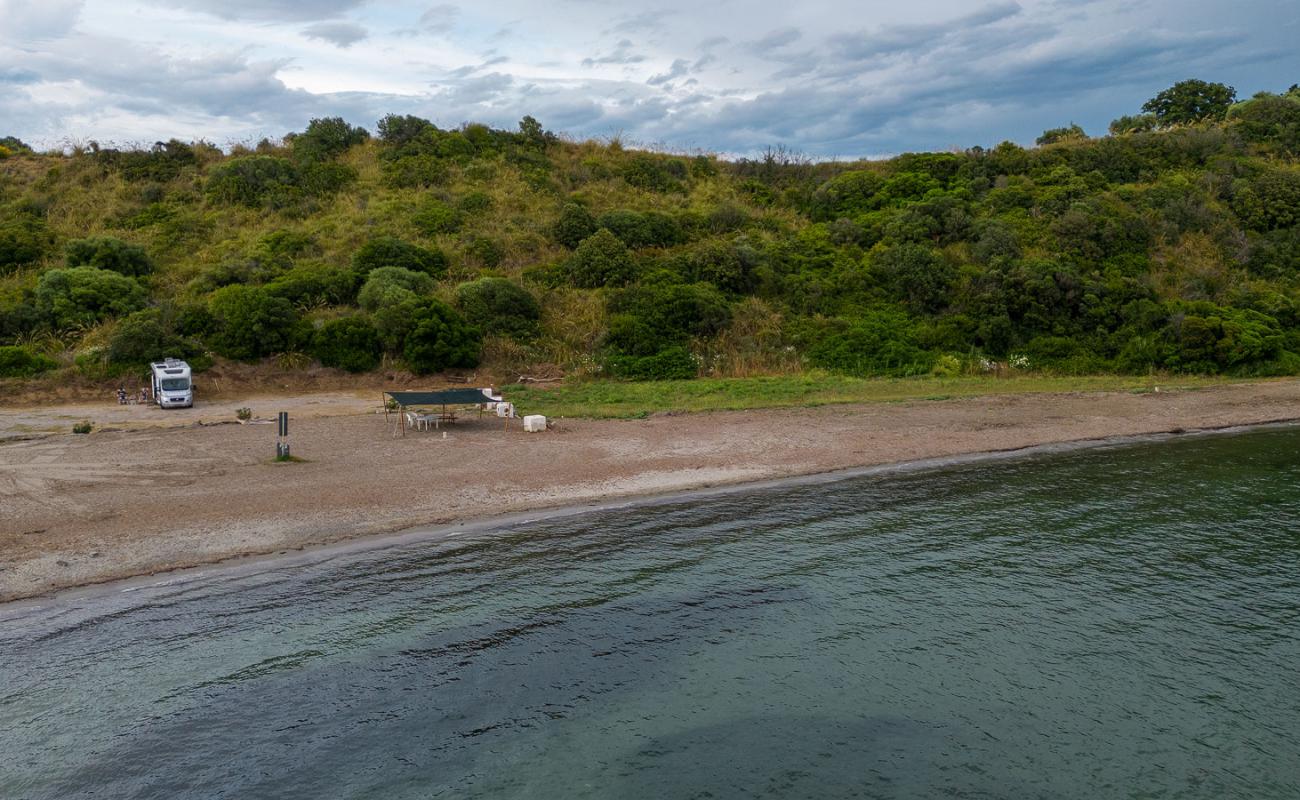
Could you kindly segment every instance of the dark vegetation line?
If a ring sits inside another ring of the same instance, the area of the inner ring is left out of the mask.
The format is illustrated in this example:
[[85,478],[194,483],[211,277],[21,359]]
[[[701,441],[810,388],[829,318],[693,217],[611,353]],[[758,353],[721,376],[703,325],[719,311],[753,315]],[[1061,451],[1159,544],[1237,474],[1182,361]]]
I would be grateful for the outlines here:
[[796,373],[809,367],[857,376],[956,375],[1001,366],[1062,374],[1176,372],[1259,375],[1300,373],[1300,87],[1239,102],[1230,86],[1185,80],[1151,99],[1139,115],[1116,119],[1108,136],[1090,139],[1078,126],[1049,130],[1031,150],[1009,143],[959,152],[906,154],[884,162],[815,163],[780,150],[737,162],[627,150],[617,142],[564,142],[526,116],[515,133],[472,124],[450,131],[409,115],[380,120],[376,137],[337,118],[312,120],[305,131],[226,154],[205,143],[165,142],[145,150],[79,149],[71,153],[36,153],[14,138],[0,139],[0,377],[27,378],[55,369],[105,379],[169,354],[203,366],[217,358],[305,366],[316,362],[354,372],[401,367],[421,375],[482,364],[501,373],[548,369],[571,375],[654,379]]

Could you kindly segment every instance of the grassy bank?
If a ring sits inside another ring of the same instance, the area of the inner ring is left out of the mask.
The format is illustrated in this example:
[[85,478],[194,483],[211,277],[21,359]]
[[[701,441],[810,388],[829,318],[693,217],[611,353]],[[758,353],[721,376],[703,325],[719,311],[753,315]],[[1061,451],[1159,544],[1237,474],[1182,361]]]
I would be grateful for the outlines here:
[[817,373],[798,376],[789,376],[642,382],[599,381],[565,384],[551,387],[509,386],[502,388],[523,413],[554,417],[637,418],[659,413],[811,406],[847,403],[915,401],[1008,394],[1115,391],[1140,393],[1158,390],[1188,390],[1245,381],[1219,377],[1177,376],[1052,376],[980,377],[867,379]]

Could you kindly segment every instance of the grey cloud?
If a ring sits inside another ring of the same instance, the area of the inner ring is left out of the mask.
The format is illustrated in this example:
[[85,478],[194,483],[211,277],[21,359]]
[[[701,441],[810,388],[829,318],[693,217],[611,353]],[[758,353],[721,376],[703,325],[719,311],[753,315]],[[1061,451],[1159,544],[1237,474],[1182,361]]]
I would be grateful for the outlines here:
[[487,68],[493,66],[508,62],[510,60],[505,56],[494,56],[477,65],[465,65],[456,69],[452,70],[447,74],[454,78],[463,78]]
[[239,19],[271,21],[303,22],[336,18],[365,4],[368,0],[153,0],[156,4],[174,8],[179,8],[206,13],[223,19],[234,20]]
[[420,16],[419,23],[421,28],[432,33],[447,33],[453,29],[461,13],[459,7],[449,4],[440,4],[429,8]]
[[756,53],[766,54],[790,45],[802,37],[802,32],[796,28],[790,27],[773,31],[769,33],[752,43],[751,47]]
[[596,57],[590,57],[583,59],[582,66],[589,67],[600,64],[629,64],[642,62],[646,60],[646,56],[632,52],[633,43],[626,38],[618,42],[612,52]]
[[673,61],[668,72],[654,75],[646,81],[648,85],[656,86],[665,84],[678,78],[686,75],[689,67],[688,62],[684,59],[679,58]]
[[829,41],[842,57],[863,61],[886,55],[932,47],[936,41],[958,32],[966,32],[992,25],[1020,14],[1022,10],[1018,3],[1010,2],[985,7],[966,16],[938,23],[888,26],[874,30],[832,36]]
[[697,44],[696,49],[707,52],[718,46],[729,42],[728,37],[719,35],[706,38]]
[[309,38],[326,41],[345,49],[358,42],[365,40],[369,35],[367,30],[359,24],[341,21],[339,22],[320,22],[309,26],[302,31],[303,35]]
[[695,61],[691,67],[691,71],[696,73],[700,72],[708,66],[717,61],[717,57],[711,54],[706,54]]

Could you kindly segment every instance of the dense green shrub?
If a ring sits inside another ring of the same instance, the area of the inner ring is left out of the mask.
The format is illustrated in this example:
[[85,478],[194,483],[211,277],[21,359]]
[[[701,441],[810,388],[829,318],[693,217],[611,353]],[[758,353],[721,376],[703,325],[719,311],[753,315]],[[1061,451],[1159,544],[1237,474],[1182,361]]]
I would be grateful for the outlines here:
[[33,352],[22,346],[0,346],[0,378],[27,378],[58,367],[57,362],[43,354]]
[[370,136],[363,128],[351,126],[339,117],[311,119],[304,132],[287,137],[287,141],[291,144],[294,157],[301,162],[317,162],[326,161],[337,157],[353,146],[365,142]]
[[730,308],[725,298],[716,288],[708,284],[647,283],[624,291],[613,298],[609,305],[611,314],[607,344],[619,353],[636,356],[649,356],[669,347],[684,344],[693,337],[709,337],[721,331],[730,321]]
[[808,358],[813,365],[842,373],[861,376],[876,375],[903,376],[927,373],[933,365],[934,355],[919,346],[915,325],[903,315],[888,311],[876,311],[852,320],[840,320],[818,336],[808,351]]
[[630,281],[635,274],[635,265],[627,246],[608,230],[603,228],[581,242],[567,263],[567,270],[574,285],[583,288],[598,288],[606,286],[621,286]]
[[290,349],[293,338],[296,316],[290,301],[274,295],[264,287],[233,285],[215,291],[208,302],[213,322],[213,329],[209,340],[216,352],[229,358],[241,360],[251,360]]
[[1264,231],[1300,225],[1300,169],[1270,169],[1253,181],[1241,180],[1234,185],[1233,208],[1247,226],[1256,230]]
[[0,210],[0,276],[8,274],[20,268],[37,262],[48,252],[53,243],[53,239],[43,219],[33,215],[9,210]]
[[582,241],[595,233],[598,227],[594,218],[584,206],[572,202],[564,204],[559,218],[552,229],[552,235],[556,242],[570,249],[575,249]]
[[629,185],[656,192],[684,191],[681,181],[686,177],[688,171],[685,162],[680,159],[658,156],[647,153],[639,152],[633,154],[627,161],[622,170],[622,176]]
[[427,198],[411,220],[427,236],[454,233],[460,230],[465,218],[461,211],[436,198]]
[[372,322],[362,315],[354,315],[328,321],[315,331],[312,341],[312,353],[326,366],[335,367],[354,373],[367,371],[378,366],[381,354],[379,337]]
[[378,237],[368,241],[354,253],[352,263],[353,269],[361,280],[365,279],[372,270],[382,267],[397,267],[408,270],[426,273],[438,277],[445,272],[447,265],[446,257],[440,250],[423,248],[393,237]]
[[541,309],[535,298],[524,288],[506,278],[484,277],[475,281],[461,284],[457,289],[457,304],[468,321],[487,333],[498,334],[526,340],[537,336]]
[[602,215],[597,222],[598,227],[607,229],[631,248],[654,247],[667,247],[682,243],[686,240],[685,232],[679,222],[671,216],[661,212],[651,211],[642,213],[628,210],[615,210]]
[[413,311],[410,330],[405,336],[402,353],[408,367],[417,374],[427,374],[457,367],[472,367],[477,365],[481,348],[481,334],[477,329],[467,323],[461,315],[449,306],[437,300],[427,300]]
[[94,237],[74,240],[65,245],[65,262],[68,267],[89,266],[113,271],[127,276],[138,277],[150,274],[155,270],[155,265],[142,247],[111,237]]
[[36,300],[40,308],[56,328],[69,328],[81,325],[90,325],[110,317],[122,316],[142,308],[147,300],[147,293],[136,280],[112,271],[89,267],[50,270],[41,276],[36,289]]
[[276,277],[266,287],[271,294],[281,297],[302,308],[307,308],[319,305],[348,304],[356,299],[357,277],[355,271],[342,267],[318,263],[299,265]]
[[297,200],[302,197],[301,178],[297,168],[289,159],[263,155],[252,155],[233,158],[212,168],[209,173],[206,191],[209,198],[216,202],[259,208],[266,204],[278,207]]
[[428,274],[398,267],[380,267],[371,271],[358,296],[358,303],[364,310],[373,311],[424,295],[431,294],[436,286],[433,280]]
[[699,370],[699,364],[689,350],[681,346],[672,346],[647,356],[611,355],[605,359],[605,368],[611,376],[635,380],[660,380],[691,379],[697,377]]
[[117,323],[109,340],[106,354],[108,362],[116,371],[120,368],[136,367],[171,357],[190,360],[192,366],[197,366],[196,362],[202,354],[202,348],[196,343],[176,335],[164,323],[161,312],[157,309],[148,309],[131,314]]

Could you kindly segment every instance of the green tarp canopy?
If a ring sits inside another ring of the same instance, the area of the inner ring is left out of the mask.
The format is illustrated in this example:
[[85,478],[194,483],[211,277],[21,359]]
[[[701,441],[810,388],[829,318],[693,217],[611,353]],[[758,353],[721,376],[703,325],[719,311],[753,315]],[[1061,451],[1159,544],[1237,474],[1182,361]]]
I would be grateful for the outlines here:
[[467,405],[494,402],[482,389],[474,388],[439,390],[437,391],[397,391],[385,393],[402,407],[448,405]]

